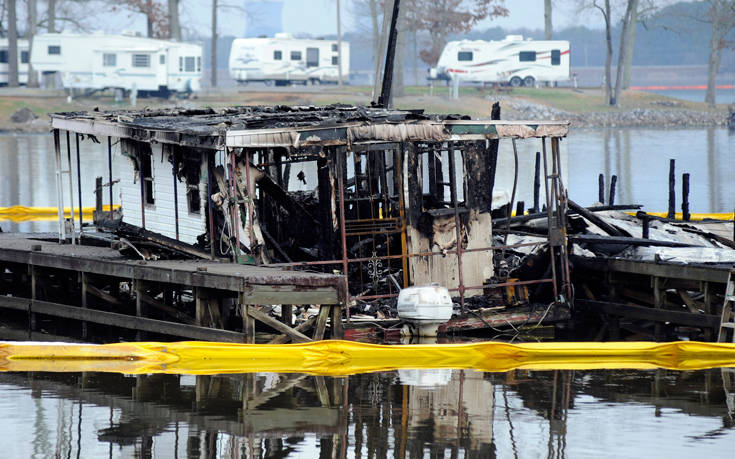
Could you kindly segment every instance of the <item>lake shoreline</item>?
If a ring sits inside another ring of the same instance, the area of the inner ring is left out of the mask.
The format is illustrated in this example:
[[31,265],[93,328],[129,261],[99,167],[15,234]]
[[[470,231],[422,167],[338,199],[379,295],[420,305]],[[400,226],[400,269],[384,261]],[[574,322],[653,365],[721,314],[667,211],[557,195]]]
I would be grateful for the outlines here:
[[[575,89],[568,88],[506,88],[502,90],[473,88],[461,88],[459,99],[453,99],[444,93],[431,95],[425,87],[406,87],[404,96],[395,98],[395,107],[403,109],[423,109],[427,113],[454,113],[472,116],[477,119],[488,118],[493,102],[501,102],[501,119],[506,120],[568,120],[571,127],[651,127],[674,128],[713,127],[727,126],[729,108],[724,104],[711,107],[703,103],[684,100],[642,91],[624,91],[620,109],[603,104],[604,98],[600,88]],[[151,109],[174,106],[197,107],[222,107],[236,105],[325,105],[341,103],[360,105],[370,105],[370,89],[366,87],[347,86],[342,88],[321,88],[317,91],[288,88],[279,91],[269,90],[230,88],[217,91],[199,93],[188,99],[138,99],[138,108],[143,107]],[[68,99],[61,93],[52,93],[24,88],[20,93],[3,87],[0,91],[0,132],[8,134],[45,133],[51,130],[48,113],[132,108],[127,101],[117,102],[110,96],[105,94],[82,98]],[[15,123],[11,121],[14,113],[27,108],[37,117],[26,122]]]

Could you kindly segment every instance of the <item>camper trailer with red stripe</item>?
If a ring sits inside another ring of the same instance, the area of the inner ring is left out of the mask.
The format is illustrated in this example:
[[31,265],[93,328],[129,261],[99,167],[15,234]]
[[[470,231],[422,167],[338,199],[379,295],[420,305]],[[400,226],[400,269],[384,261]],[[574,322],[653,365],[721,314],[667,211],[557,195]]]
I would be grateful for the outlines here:
[[553,41],[524,39],[522,35],[510,35],[500,41],[465,40],[448,42],[443,50],[436,67],[429,70],[429,79],[451,81],[455,79],[461,82],[508,84],[512,86],[534,86],[541,81],[553,83],[570,80],[570,45],[568,41],[558,40]]

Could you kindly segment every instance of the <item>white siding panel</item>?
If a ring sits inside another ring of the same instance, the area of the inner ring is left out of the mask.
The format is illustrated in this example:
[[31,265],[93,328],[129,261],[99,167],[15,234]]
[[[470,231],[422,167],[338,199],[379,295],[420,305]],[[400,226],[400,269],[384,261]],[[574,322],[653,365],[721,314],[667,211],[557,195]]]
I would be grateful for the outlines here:
[[[173,175],[171,164],[166,160],[161,161],[161,147],[153,144],[153,184],[155,204],[145,206],[145,228],[149,230],[171,238],[176,238]],[[121,200],[123,207],[123,222],[142,227],[141,208],[140,183],[135,181],[135,173],[132,161],[124,156],[120,168],[121,186]],[[185,182],[179,180],[177,184],[179,228],[179,240],[188,243],[196,243],[199,235],[206,232],[206,203],[202,203],[200,213],[196,214],[188,212],[188,204],[186,195],[187,187]],[[206,186],[206,180],[200,185],[200,190],[204,190]]]

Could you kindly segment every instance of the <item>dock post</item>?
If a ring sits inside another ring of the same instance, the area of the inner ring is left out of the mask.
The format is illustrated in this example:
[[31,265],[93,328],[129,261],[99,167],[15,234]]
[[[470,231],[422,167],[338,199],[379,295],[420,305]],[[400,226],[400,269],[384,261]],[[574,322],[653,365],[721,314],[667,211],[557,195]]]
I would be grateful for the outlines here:
[[[533,192],[533,212],[536,213],[540,212],[539,202],[540,186],[540,152],[536,152],[535,165],[534,185]],[[492,195],[491,200],[492,202]]]
[[331,335],[331,339],[344,339],[344,330],[342,322],[341,306],[337,304],[330,306]]
[[605,199],[604,198],[604,176],[601,172],[598,176],[598,200],[600,204],[604,204]]
[[[664,280],[659,277],[653,277],[652,282],[653,282],[654,298],[654,307],[658,310],[663,309],[664,301],[664,297],[665,291],[663,290],[663,286]],[[654,340],[659,341],[662,337],[662,323],[657,321],[654,326]]]
[[108,136],[108,159],[109,191],[109,206],[110,204],[109,213],[109,217],[111,223],[113,219],[113,191],[112,186],[113,188],[112,167],[112,148],[111,137]]
[[29,332],[36,331],[37,324],[36,315],[33,311],[33,304],[37,297],[37,274],[35,266],[31,264],[29,265],[31,281],[31,299],[29,311]]
[[675,160],[670,158],[669,179],[668,212],[667,219],[675,219]]
[[690,174],[685,172],[682,176],[682,218],[685,222],[690,220],[689,204],[689,182]]
[[613,175],[611,178],[610,184],[609,197],[608,201],[610,206],[613,206],[615,202],[616,193],[617,175]]
[[[80,272],[81,296],[81,305],[84,310],[88,307],[87,298],[87,282],[88,282],[86,272]],[[88,334],[88,326],[86,321],[82,321],[82,337],[86,339]]]
[[[134,287],[136,298],[136,317],[143,317],[144,311],[144,306],[142,297],[144,293],[143,286],[141,281],[135,278],[134,283]],[[140,340],[144,339],[144,333],[137,329],[136,334],[136,340],[140,341]]]
[[97,218],[101,217],[102,208],[103,204],[102,191],[102,177],[96,177],[95,182],[95,209],[97,213]]
[[243,332],[245,335],[245,342],[251,344],[255,344],[255,322],[253,318],[249,315],[249,309],[251,306],[245,300],[245,295],[242,291],[238,295],[238,302],[241,308],[242,317],[243,323]]
[[58,230],[59,228],[59,243],[65,243],[66,237],[66,231],[63,194],[62,173],[62,168],[60,146],[60,134],[58,129],[54,129],[53,133],[54,141],[55,158],[56,166],[57,198]]

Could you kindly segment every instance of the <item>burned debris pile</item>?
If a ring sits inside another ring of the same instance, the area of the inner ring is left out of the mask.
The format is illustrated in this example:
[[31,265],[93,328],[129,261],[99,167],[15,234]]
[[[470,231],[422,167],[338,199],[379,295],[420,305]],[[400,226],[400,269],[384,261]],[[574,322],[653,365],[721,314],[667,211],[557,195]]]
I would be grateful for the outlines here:
[[[548,200],[547,233],[531,243],[493,240],[492,200],[499,141],[507,139],[539,142],[545,158],[548,146],[552,170],[559,168],[559,140],[567,134],[567,123],[472,120],[462,115],[429,115],[420,110],[399,110],[341,105],[323,107],[236,107],[217,109],[176,109],[53,114],[53,127],[93,136],[120,137],[114,146],[108,142],[108,155],[119,162],[122,216],[114,231],[127,242],[120,246],[135,258],[142,255],[137,246],[161,245],[159,257],[180,256],[219,259],[297,270],[311,270],[343,275],[350,301],[345,310],[345,317],[396,318],[395,298],[400,290],[409,286],[436,283],[446,286],[456,300],[458,314],[482,314],[509,305],[566,303],[569,273],[562,228],[566,192],[558,175],[550,174],[546,184],[555,194]],[[539,267],[515,278],[520,264],[517,252],[548,246],[550,234],[554,264],[539,254]]]

